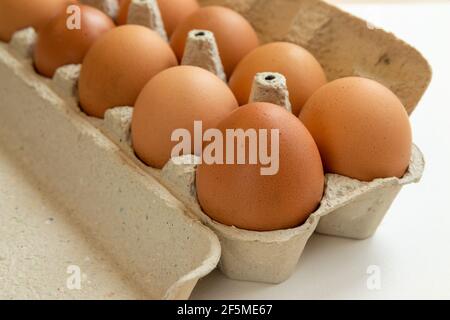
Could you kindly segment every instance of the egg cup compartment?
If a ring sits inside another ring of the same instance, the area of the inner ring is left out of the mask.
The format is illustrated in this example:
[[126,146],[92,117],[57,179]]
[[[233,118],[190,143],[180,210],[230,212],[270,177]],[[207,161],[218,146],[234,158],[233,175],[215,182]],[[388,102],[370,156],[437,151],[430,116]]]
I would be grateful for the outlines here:
[[[408,172],[400,179],[396,178],[378,179],[371,182],[363,182],[334,174],[327,174],[325,192],[318,210],[312,214],[304,224],[296,228],[282,230],[263,232],[250,231],[224,225],[211,219],[202,210],[197,200],[195,183],[196,159],[192,156],[186,156],[182,159],[173,159],[162,170],[163,183],[192,211],[209,227],[218,235],[222,248],[222,256],[219,266],[223,273],[232,279],[274,283],[279,283],[289,278],[294,271],[299,259],[308,240],[314,231],[330,235],[360,239],[364,239],[373,235],[386,212],[403,185],[420,181],[424,168],[424,161],[420,150],[414,145]],[[194,164],[178,164],[183,162],[190,162]]]
[[[220,257],[220,244],[215,234],[188,213],[188,209],[158,182],[139,168],[112,142],[96,126],[100,123],[78,111],[73,89],[79,69],[76,65],[60,68],[52,81],[36,74],[29,59],[19,58],[12,53],[28,54],[29,50],[17,50],[0,42],[0,140],[3,146],[20,157],[37,180],[51,191],[47,196],[53,198],[70,210],[72,219],[94,243],[104,249],[117,265],[118,270],[134,283],[141,296],[147,299],[187,299],[199,279],[215,269]],[[33,31],[29,29],[17,33],[15,43],[30,45],[26,40]]]
[[[1,108],[0,129],[11,147],[22,154],[41,181],[51,186],[62,202],[73,209],[74,217],[114,256],[118,263],[132,278],[142,282],[143,289],[153,298],[187,298],[198,279],[212,270],[219,260],[220,247],[214,232],[219,237],[222,253],[219,266],[229,278],[274,283],[282,282],[291,275],[309,238],[314,231],[332,235],[362,239],[373,234],[402,185],[419,181],[425,166],[420,151],[414,146],[409,170],[403,178],[380,179],[366,183],[336,175],[327,175],[325,194],[320,207],[303,225],[293,229],[264,232],[242,230],[215,222],[202,212],[196,197],[195,184],[195,165],[178,165],[171,161],[161,170],[147,167],[135,156],[131,147],[130,132],[132,108],[124,106],[111,109],[105,115],[105,120],[88,117],[79,110],[75,92],[80,66],[66,66],[59,69],[52,80],[42,78],[33,71],[29,60],[18,59],[14,55],[29,58],[35,36],[30,28],[16,33],[10,45],[0,43],[0,101],[9,108]],[[288,41],[301,45],[314,54],[326,71],[329,80],[351,75],[364,76],[377,80],[395,92],[411,114],[428,84],[432,75],[428,63],[417,51],[395,37],[319,0],[199,0],[202,5],[225,5],[241,13],[252,23],[263,42]],[[222,67],[218,62],[204,59],[203,67],[216,73]],[[214,233],[201,225],[196,219],[202,220]],[[200,44],[191,38],[192,47]],[[214,53],[214,42],[208,49]]]

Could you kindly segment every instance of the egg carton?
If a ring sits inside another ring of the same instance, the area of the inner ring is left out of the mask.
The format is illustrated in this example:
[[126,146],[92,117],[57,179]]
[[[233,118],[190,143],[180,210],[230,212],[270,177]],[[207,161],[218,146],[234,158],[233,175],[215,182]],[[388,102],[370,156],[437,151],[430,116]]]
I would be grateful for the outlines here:
[[[226,275],[235,279],[279,283],[291,275],[311,234],[315,231],[327,234],[362,239],[371,236],[402,186],[419,180],[425,163],[420,151],[414,146],[409,170],[402,179],[393,178],[362,182],[336,175],[327,175],[325,195],[320,207],[303,225],[293,229],[264,232],[242,230],[215,222],[202,212],[196,197],[195,184],[195,157],[189,156],[190,164],[179,165],[172,160],[161,170],[148,167],[137,159],[131,147],[130,130],[132,108],[124,106],[108,110],[104,120],[88,117],[78,109],[76,86],[80,66],[65,66],[59,69],[51,81],[35,74],[29,57],[36,36],[32,29],[17,32],[9,45],[0,44],[0,120],[2,133],[8,136],[11,145],[24,155],[36,176],[55,190],[63,203],[73,209],[74,215],[117,261],[120,266],[154,298],[187,298],[197,280],[215,268],[222,250],[219,266]],[[393,90],[411,113],[428,85],[431,75],[429,65],[417,51],[393,36],[321,1],[301,0],[294,2],[287,0],[202,0],[201,4],[225,5],[243,14],[254,26],[262,41],[290,41],[309,49],[324,67],[329,80],[350,75],[364,76],[377,80]],[[193,31],[187,44],[192,47],[186,53],[183,63],[199,65],[225,79],[212,34]],[[148,0],[141,24],[157,29],[151,9],[152,2]],[[288,107],[285,95],[276,95],[284,90],[281,82],[281,90],[271,91],[270,98]],[[265,95],[263,80],[261,86],[255,86],[254,100]],[[121,216],[122,209],[131,214]]]

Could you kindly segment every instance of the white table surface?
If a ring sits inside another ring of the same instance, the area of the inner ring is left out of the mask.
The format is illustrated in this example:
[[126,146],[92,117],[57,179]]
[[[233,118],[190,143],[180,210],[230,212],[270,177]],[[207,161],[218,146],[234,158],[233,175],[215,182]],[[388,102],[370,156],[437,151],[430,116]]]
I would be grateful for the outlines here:
[[[292,278],[280,285],[271,285],[234,281],[228,279],[217,271],[200,281],[192,297],[196,299],[383,299],[404,298],[409,299],[450,298],[450,82],[450,1],[335,1],[334,2],[346,10],[394,33],[399,37],[419,49],[430,62],[434,72],[433,81],[412,117],[415,142],[425,154],[427,165],[423,179],[420,184],[405,187],[400,194],[374,237],[364,241],[356,241],[318,235],[313,235]],[[373,265],[378,266],[380,273],[380,289],[367,289],[368,267]]]

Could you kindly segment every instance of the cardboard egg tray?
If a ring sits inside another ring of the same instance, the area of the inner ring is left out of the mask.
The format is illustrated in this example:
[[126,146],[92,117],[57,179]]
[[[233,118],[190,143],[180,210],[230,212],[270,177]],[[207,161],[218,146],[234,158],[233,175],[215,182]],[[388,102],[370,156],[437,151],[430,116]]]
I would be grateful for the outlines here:
[[[320,206],[303,225],[293,229],[264,232],[247,231],[223,225],[210,219],[201,209],[196,198],[195,181],[196,157],[184,155],[185,164],[172,160],[161,170],[147,167],[135,157],[130,140],[131,107],[118,107],[107,111],[104,120],[88,117],[78,107],[76,87],[80,66],[71,65],[60,68],[52,79],[45,79],[34,72],[30,55],[36,35],[31,28],[16,32],[10,44],[0,43],[0,133],[9,148],[20,154],[37,179],[54,191],[54,195],[70,210],[73,217],[104,249],[131,278],[138,282],[148,298],[187,299],[198,280],[218,266],[227,276],[234,279],[278,283],[287,279],[292,273],[310,236],[314,231],[335,236],[363,239],[372,235],[403,185],[419,181],[424,170],[424,160],[418,148],[414,146],[409,169],[403,178],[378,179],[371,182],[363,182],[333,174],[326,175],[326,191]],[[364,76],[377,80],[393,90],[411,114],[431,79],[431,69],[420,53],[392,35],[369,25],[365,22],[321,1],[309,0],[202,0],[201,5],[218,4],[228,6],[244,15],[254,26],[263,42],[288,40],[309,49],[324,67],[329,80],[350,75]]]

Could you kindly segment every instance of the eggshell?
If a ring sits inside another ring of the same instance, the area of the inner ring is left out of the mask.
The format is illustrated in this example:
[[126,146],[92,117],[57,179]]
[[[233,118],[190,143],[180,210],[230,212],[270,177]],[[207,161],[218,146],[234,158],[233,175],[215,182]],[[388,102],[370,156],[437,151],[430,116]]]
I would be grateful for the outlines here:
[[256,73],[265,72],[275,72],[283,74],[286,78],[292,106],[292,111],[297,116],[306,101],[316,90],[327,82],[325,74],[321,66],[314,56],[305,49],[295,44],[284,42],[274,42],[259,47],[244,57],[235,70],[229,81],[230,87],[236,96],[240,105],[248,103],[252,85]]
[[[301,225],[318,206],[323,195],[324,185],[324,174],[319,152],[315,143],[309,132],[296,117],[283,108],[273,104],[257,102],[240,107],[220,123],[218,127],[225,135],[226,129],[279,129],[279,172],[274,175],[260,175],[261,164],[217,164],[209,165],[204,163],[198,166],[196,178],[198,198],[203,210],[213,219],[223,224],[249,230],[266,231],[291,228]],[[273,147],[270,142],[269,151]]]
[[79,93],[81,107],[87,114],[98,117],[103,117],[105,111],[109,108],[117,106],[133,106],[141,90],[152,77],[164,69],[177,65],[177,60],[169,45],[155,32],[145,27],[134,25],[127,25],[112,29],[99,38],[90,49],[84,59],[79,81]]
[[412,147],[412,135],[409,119],[404,107],[399,99],[387,88],[372,80],[355,77],[349,77],[336,80],[324,86],[311,96],[305,105],[300,115],[301,120],[312,134],[318,146],[327,172],[335,173],[364,181],[370,181],[377,178],[402,177],[408,168]]
[[194,29],[203,29],[213,32],[218,46],[221,59],[227,76],[230,76],[235,67],[244,56],[259,45],[259,41],[256,33],[248,21],[238,13],[228,8],[217,6],[207,6],[198,10],[183,21],[177,28],[173,34],[171,40],[172,47],[180,62],[184,52],[188,32]]
[[210,72],[198,67],[188,66],[179,66],[163,71],[156,76],[147,84],[138,97],[133,115],[132,126],[132,135],[133,147],[139,158],[152,167],[161,168],[169,161],[173,147],[179,142],[171,142],[171,136],[175,129],[185,128],[189,130],[192,138],[192,152],[194,148],[194,121],[202,121],[203,130],[213,128],[225,117],[238,106],[237,102],[232,92],[222,80]]
[[[196,11],[199,7],[197,0],[158,0],[157,2],[159,7],[166,31],[169,36],[172,34],[180,22],[181,22],[191,14]],[[117,21],[118,24],[122,25],[127,23],[128,14],[128,10],[131,0],[122,0],[120,3],[120,7],[118,16]]]
[[0,0],[0,40],[9,42],[14,32],[29,27],[34,27],[37,31],[54,17],[66,9],[67,5],[78,2],[74,0],[5,0]]
[[111,18],[98,9],[84,5],[80,5],[80,29],[68,29],[67,24],[68,14],[64,12],[61,13],[40,29],[34,51],[34,60],[36,68],[40,74],[51,78],[58,67],[69,64],[80,64],[91,45],[105,32],[115,27],[114,23]]

